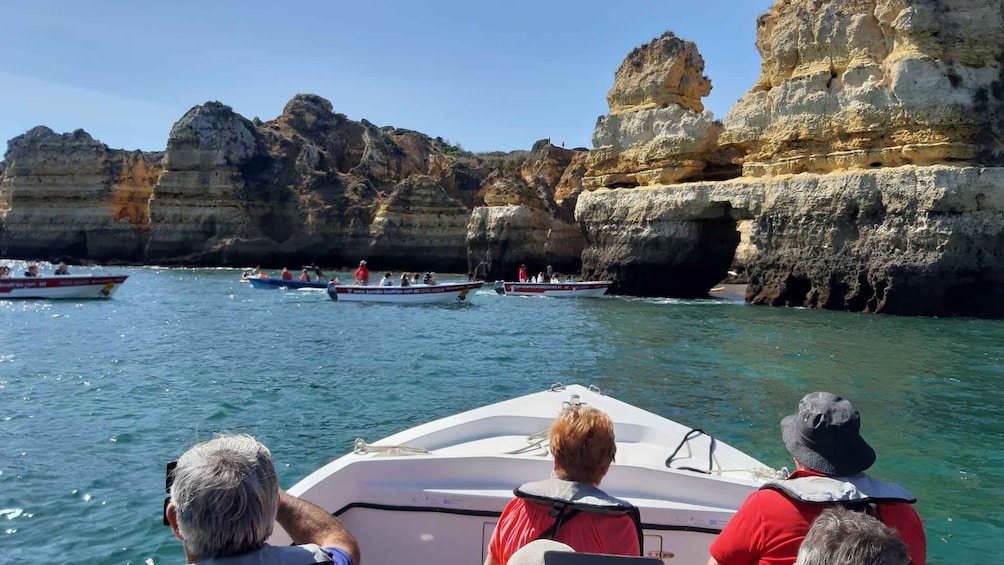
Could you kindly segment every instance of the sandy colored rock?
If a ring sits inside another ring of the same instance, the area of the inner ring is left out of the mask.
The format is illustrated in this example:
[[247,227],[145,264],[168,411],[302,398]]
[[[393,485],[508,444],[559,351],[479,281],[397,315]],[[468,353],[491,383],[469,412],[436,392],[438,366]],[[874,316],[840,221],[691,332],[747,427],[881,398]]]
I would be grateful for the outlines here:
[[55,260],[69,258],[102,262],[115,261],[134,261],[141,258],[150,227],[148,202],[162,169],[162,154],[110,149],[82,130],[60,135],[41,125],[9,141],[0,180],[0,222],[3,226],[1,247],[7,256]]
[[704,112],[702,99],[711,92],[711,82],[704,74],[704,61],[693,42],[682,40],[670,31],[631,52],[616,72],[614,84],[606,97],[612,115],[636,112],[642,110],[678,105],[697,113]]
[[1001,77],[1001,56],[1004,51],[1004,12],[1000,0],[962,0],[950,3],[939,0],[779,0],[757,23],[757,47],[763,59],[759,82],[729,111],[719,143],[743,155],[743,175],[754,176],[944,163],[1001,164],[1000,119],[1004,101]]
[[[611,114],[598,118],[592,140],[593,147],[587,160],[583,186],[586,190],[661,185],[708,178],[708,174],[721,175],[720,169],[734,169],[728,157],[720,152],[717,141],[724,127],[703,107],[702,98],[711,92],[711,82],[703,75],[704,62],[694,43],[681,40],[669,31],[661,37],[632,51],[617,71],[614,85],[608,96]],[[738,175],[725,172],[725,178]]]

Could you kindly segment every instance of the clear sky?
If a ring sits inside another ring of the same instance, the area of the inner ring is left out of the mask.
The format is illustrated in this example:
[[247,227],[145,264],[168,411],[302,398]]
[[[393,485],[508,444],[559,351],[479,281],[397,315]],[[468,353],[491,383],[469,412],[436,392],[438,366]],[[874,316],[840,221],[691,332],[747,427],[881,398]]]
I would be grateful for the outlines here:
[[470,0],[299,0],[177,0],[158,2],[131,0],[8,0],[0,3],[0,145],[39,124],[61,132],[81,128],[113,148],[163,150],[172,124],[193,106],[217,99],[248,118],[274,119],[294,93],[315,93],[332,101],[335,110],[353,119],[412,129],[442,137],[473,151],[527,149],[536,139],[549,138],[556,144],[589,147],[595,119],[608,111],[605,97],[618,67],[631,50],[669,30],[698,44],[714,89],[704,103],[719,119],[755,83],[761,62],[754,45],[756,18],[768,9],[773,0],[639,0],[622,2],[585,0],[488,1]]

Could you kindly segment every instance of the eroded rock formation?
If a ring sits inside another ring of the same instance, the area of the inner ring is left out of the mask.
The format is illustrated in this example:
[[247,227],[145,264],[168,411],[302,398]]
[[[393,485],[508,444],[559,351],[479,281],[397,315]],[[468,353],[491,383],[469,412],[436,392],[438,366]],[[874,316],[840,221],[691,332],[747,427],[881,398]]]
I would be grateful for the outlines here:
[[110,149],[81,130],[66,134],[57,134],[48,128],[40,126],[9,141],[0,178],[0,215],[3,227],[0,249],[5,256],[65,258],[86,257],[105,262],[140,260],[149,235],[150,220],[146,204],[161,173],[162,154],[124,151]]
[[579,226],[572,217],[581,190],[586,152],[555,147],[547,140],[538,141],[521,163],[513,163],[514,171],[498,170],[486,179],[481,193],[485,206],[475,208],[471,216],[468,232],[468,263],[477,275],[487,280],[503,279],[512,281],[520,264],[526,264],[530,271],[542,271],[550,264],[556,272],[579,274],[581,267],[581,256],[585,242]]
[[[348,265],[366,257],[374,269],[468,271],[467,239],[472,210],[489,199],[494,205],[507,200],[536,207],[543,216],[516,229],[528,237],[546,239],[547,257],[577,267],[583,242],[571,215],[581,183],[585,152],[564,150],[542,141],[530,152],[476,155],[420,133],[354,121],[334,112],[329,101],[305,93],[292,98],[274,121],[249,120],[218,101],[191,108],[171,129],[165,153],[147,154],[111,150],[82,131],[60,135],[41,127],[11,141],[0,171],[0,238],[7,256],[97,261],[197,265]],[[495,245],[487,233],[480,239],[487,245]]]
[[611,113],[598,119],[593,136],[593,148],[589,155],[584,185],[587,189],[647,186],[718,176],[735,176],[728,158],[718,150],[717,140],[724,127],[703,106],[702,99],[711,92],[711,81],[703,75],[704,61],[693,42],[685,41],[668,32],[662,36],[631,52],[616,73],[614,85],[607,97]]
[[745,176],[755,176],[893,166],[947,163],[1001,165],[1001,133],[1002,97],[1001,54],[1004,49],[1004,16],[999,0],[790,0],[776,2],[770,11],[757,21],[757,47],[763,58],[761,75],[755,87],[728,113],[720,143],[741,151]]
[[[610,183],[579,196],[576,216],[588,240],[583,256],[585,274],[615,278],[622,293],[698,295],[724,276],[730,261],[745,266],[750,283],[747,299],[755,303],[905,314],[1004,317],[1004,170],[1001,166],[1001,121],[1004,92],[1001,61],[1004,54],[1004,1],[970,0],[950,3],[938,0],[780,0],[759,20],[757,45],[764,59],[760,81],[728,114],[714,152],[742,164],[743,178],[718,182],[666,182],[659,184]],[[597,187],[588,174],[586,188]]]

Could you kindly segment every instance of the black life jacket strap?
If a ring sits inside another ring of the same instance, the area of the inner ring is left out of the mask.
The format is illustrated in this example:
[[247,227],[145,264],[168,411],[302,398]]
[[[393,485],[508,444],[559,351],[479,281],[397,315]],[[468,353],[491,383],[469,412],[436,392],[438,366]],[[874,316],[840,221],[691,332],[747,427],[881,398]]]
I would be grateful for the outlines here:
[[555,520],[550,527],[543,531],[535,540],[546,539],[553,540],[558,531],[563,524],[567,524],[570,520],[581,513],[581,510],[573,509],[567,512],[565,508],[559,510]]

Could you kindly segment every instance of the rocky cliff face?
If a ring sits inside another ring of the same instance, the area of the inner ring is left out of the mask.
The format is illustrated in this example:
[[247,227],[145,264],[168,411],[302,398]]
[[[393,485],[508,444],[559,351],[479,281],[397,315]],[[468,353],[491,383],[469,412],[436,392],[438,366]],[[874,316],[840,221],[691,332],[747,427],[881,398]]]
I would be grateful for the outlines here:
[[[761,79],[727,116],[710,154],[726,155],[742,166],[743,178],[721,182],[613,182],[597,190],[591,168],[585,182],[593,191],[580,195],[576,215],[588,240],[583,256],[585,274],[614,278],[622,291],[639,294],[697,295],[725,276],[730,260],[745,265],[750,283],[747,299],[755,303],[905,314],[1003,317],[1001,282],[1004,277],[1004,190],[1001,183],[1001,106],[1004,100],[1001,62],[1004,49],[1004,1],[881,0],[871,1],[780,0],[758,21],[758,46],[764,58]],[[593,152],[603,156],[609,150],[601,145]],[[678,113],[692,106],[680,101]]]
[[574,222],[573,214],[582,185],[586,152],[562,149],[551,145],[547,139],[536,143],[531,153],[523,157],[522,163],[513,163],[514,171],[497,170],[486,179],[481,194],[485,206],[476,208],[471,215],[467,235],[468,263],[476,275],[487,280],[513,280],[520,265],[525,263],[530,271],[543,271],[550,264],[556,272],[578,274],[581,269],[581,256],[585,243],[579,225]]
[[1001,165],[1001,117],[1003,88],[1000,60],[1004,45],[1004,18],[999,0],[790,0],[777,2],[757,23],[757,46],[763,58],[761,75],[756,85],[728,114],[720,143],[741,151],[745,176],[874,168],[907,164],[973,163],[985,165]]
[[0,216],[3,226],[0,248],[5,256],[59,258],[86,257],[105,262],[140,260],[149,235],[150,220],[146,204],[161,173],[162,154],[112,150],[81,130],[60,135],[41,125],[9,141],[0,178]]
[[584,185],[587,189],[650,186],[718,176],[737,176],[728,159],[718,148],[717,141],[724,127],[703,106],[702,99],[711,92],[711,81],[703,75],[704,62],[694,43],[682,40],[669,32],[630,53],[616,73],[614,85],[607,97],[611,113],[598,119],[593,136],[593,148],[589,155]]
[[[82,131],[59,135],[41,127],[13,140],[0,169],[0,234],[4,255],[77,260],[196,265],[348,265],[366,256],[373,268],[463,272],[468,270],[467,238],[472,209],[485,203],[486,197],[495,204],[507,201],[535,206],[544,216],[522,230],[543,230],[527,236],[557,242],[562,261],[577,264],[583,242],[571,218],[580,185],[585,155],[542,143],[532,152],[474,155],[417,132],[352,121],[334,111],[329,101],[314,95],[296,95],[274,121],[248,120],[217,101],[194,107],[173,126],[163,155],[112,151]],[[567,234],[560,238],[550,234],[552,219]],[[485,245],[496,245],[485,235]]]

